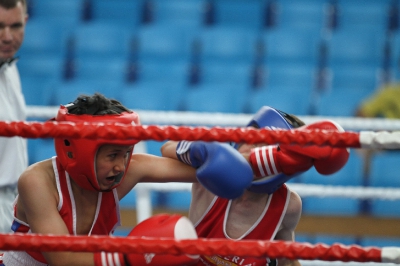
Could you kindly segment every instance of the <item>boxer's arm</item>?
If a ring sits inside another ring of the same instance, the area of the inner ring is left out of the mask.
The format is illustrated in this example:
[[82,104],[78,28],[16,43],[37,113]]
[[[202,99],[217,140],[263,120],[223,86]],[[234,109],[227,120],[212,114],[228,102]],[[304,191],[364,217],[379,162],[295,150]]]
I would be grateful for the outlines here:
[[183,163],[178,160],[174,159],[156,156],[148,154],[133,154],[131,160],[127,173],[121,185],[116,188],[120,199],[121,199],[132,190],[135,185],[142,182],[149,182],[158,183],[173,182],[196,183],[198,182],[196,176],[196,169]]
[[[301,199],[297,193],[293,191],[290,191],[290,197],[287,209],[280,228],[275,237],[274,240],[291,241],[295,241],[295,230],[300,219],[301,215],[302,208],[302,204]],[[296,266],[301,265],[298,260],[290,260],[281,258],[277,260],[278,262],[278,266],[284,265],[285,266]]]
[[[52,164],[51,160],[46,160],[30,166],[21,176],[18,182],[18,186],[19,194],[17,204],[17,218],[29,224],[32,233],[42,234],[63,235],[70,235],[64,221],[57,210],[58,202],[58,196],[56,186],[54,182],[54,178],[49,174],[52,170]],[[93,254],[85,252],[42,252],[49,265],[59,266],[60,265],[93,265]]]

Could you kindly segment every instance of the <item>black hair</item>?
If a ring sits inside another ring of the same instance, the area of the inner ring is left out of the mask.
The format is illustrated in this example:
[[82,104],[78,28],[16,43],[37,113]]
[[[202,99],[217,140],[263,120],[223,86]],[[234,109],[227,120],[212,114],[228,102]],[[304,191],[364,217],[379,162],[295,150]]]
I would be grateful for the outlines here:
[[21,2],[22,4],[25,8],[26,11],[27,4],[27,0],[0,0],[0,6],[4,7],[5,9],[9,9],[13,8],[17,6],[18,2]]
[[305,125],[305,124],[301,119],[296,116],[295,115],[286,113],[282,111],[276,109],[285,119],[293,128],[297,128]]
[[125,107],[118,101],[114,99],[110,99],[99,93],[95,93],[95,94],[91,96],[83,94],[77,97],[75,101],[66,105],[69,113],[79,115],[84,114],[95,115],[118,114],[125,112],[133,112]]

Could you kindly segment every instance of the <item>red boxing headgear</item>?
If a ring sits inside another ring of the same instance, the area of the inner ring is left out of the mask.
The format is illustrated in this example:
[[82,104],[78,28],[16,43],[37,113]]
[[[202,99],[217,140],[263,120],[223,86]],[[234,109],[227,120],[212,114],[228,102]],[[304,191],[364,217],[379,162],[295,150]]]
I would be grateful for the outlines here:
[[[132,139],[117,139],[113,140],[101,139],[95,140],[83,138],[79,139],[75,138],[55,138],[55,148],[58,159],[71,178],[81,187],[88,190],[94,190],[101,191],[97,179],[95,165],[96,155],[99,147],[105,144],[118,145],[134,145],[140,140]],[[123,112],[119,114],[93,115],[84,114],[80,115],[70,114],[66,106],[61,106],[55,119],[58,122],[87,122],[103,124],[105,126],[108,124],[119,123],[129,125],[140,125],[140,122],[138,114],[134,112]],[[111,189],[119,185],[127,172],[125,171],[117,178],[114,185]],[[128,168],[132,154],[130,154],[126,167]]]

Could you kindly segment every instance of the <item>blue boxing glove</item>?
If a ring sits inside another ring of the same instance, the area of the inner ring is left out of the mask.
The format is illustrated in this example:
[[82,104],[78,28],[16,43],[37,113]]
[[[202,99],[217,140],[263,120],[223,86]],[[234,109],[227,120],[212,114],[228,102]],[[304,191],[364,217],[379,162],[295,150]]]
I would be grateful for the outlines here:
[[194,142],[184,141],[180,141],[177,146],[176,153],[179,160],[197,169],[196,173],[198,181],[207,189],[214,194],[220,197],[231,199],[237,198],[243,194],[244,190],[250,186],[253,179],[253,172],[251,167],[242,155],[234,148],[227,144],[216,142],[208,142],[198,141]]

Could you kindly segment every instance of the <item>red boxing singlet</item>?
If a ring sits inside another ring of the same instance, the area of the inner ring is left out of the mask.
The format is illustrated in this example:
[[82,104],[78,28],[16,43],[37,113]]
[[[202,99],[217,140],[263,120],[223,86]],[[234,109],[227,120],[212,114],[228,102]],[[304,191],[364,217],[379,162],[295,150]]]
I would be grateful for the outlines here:
[[[279,228],[285,214],[290,197],[290,191],[285,184],[269,197],[264,210],[255,224],[242,236],[238,240],[273,240]],[[221,238],[230,239],[226,233],[226,222],[231,204],[231,200],[215,197],[205,214],[195,226],[199,238],[206,238],[210,239],[215,238]],[[224,256],[215,255],[211,256],[201,256],[197,265],[205,265],[209,266],[214,265],[224,265],[233,266],[237,265],[244,266],[265,266],[268,262],[267,258],[244,257],[236,256]]]

